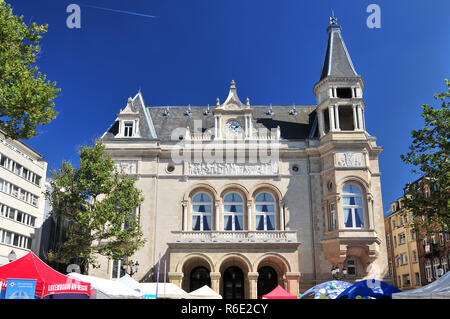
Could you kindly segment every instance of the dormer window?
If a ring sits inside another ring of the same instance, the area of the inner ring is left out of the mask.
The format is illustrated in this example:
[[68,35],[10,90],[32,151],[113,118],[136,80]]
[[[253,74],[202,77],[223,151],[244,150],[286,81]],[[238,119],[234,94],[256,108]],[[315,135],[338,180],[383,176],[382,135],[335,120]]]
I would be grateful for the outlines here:
[[127,137],[132,137],[133,135],[133,123],[131,122],[126,122],[124,126],[124,136]]

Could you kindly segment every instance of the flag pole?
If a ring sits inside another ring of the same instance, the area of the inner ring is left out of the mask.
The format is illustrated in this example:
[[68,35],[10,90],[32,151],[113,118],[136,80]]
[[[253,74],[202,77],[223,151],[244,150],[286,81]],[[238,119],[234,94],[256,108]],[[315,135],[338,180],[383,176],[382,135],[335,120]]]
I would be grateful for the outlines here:
[[164,259],[164,300],[166,297],[166,259]]
[[158,296],[158,285],[159,279],[160,267],[160,263],[161,253],[159,253],[158,263],[157,276],[156,292],[156,300]]

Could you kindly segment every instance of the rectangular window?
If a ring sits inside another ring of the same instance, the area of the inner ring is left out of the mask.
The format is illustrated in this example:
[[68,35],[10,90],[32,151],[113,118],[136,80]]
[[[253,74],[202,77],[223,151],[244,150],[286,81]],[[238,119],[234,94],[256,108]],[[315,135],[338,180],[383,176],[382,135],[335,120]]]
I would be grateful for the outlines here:
[[400,235],[399,233],[399,244],[405,244],[406,242],[406,237],[405,233],[401,233]]
[[133,123],[125,123],[124,132],[124,136],[129,137],[133,136]]
[[347,263],[347,274],[351,276],[355,276],[356,274],[356,270],[355,261],[353,260],[347,260],[346,265]]
[[125,264],[123,260],[115,260],[113,261],[112,272],[112,279],[118,279],[124,276],[125,274]]
[[330,231],[334,231],[336,228],[336,217],[335,204],[329,204],[329,208],[328,225],[328,230]]
[[416,262],[417,262],[417,251],[414,250],[413,253],[413,259],[412,257],[413,260],[411,261]]
[[410,278],[409,274],[406,274],[402,276],[403,278],[403,286],[405,287],[409,287],[410,285]]
[[386,236],[386,240],[387,248],[390,249],[391,247],[390,233],[387,233]]
[[407,265],[408,263],[408,258],[406,253],[403,253],[400,255],[401,259],[401,265]]

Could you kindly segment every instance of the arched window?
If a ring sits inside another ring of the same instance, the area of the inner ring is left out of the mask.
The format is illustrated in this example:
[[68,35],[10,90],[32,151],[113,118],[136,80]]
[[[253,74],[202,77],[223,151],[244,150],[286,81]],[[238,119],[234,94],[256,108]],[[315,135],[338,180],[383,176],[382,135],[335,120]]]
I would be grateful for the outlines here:
[[256,230],[274,230],[276,221],[275,216],[276,211],[275,208],[275,199],[270,193],[264,192],[258,194],[255,198],[255,220]]
[[354,184],[348,184],[343,187],[342,193],[343,197],[343,210],[344,224],[345,228],[364,228],[364,213],[362,191],[358,186]]
[[243,218],[244,220],[243,200],[241,196],[237,193],[233,192],[234,193],[229,193],[225,196],[223,201],[224,205],[224,230],[243,230]]
[[212,200],[210,196],[206,193],[197,193],[192,199],[192,230],[199,231],[204,231],[211,230],[212,210]]

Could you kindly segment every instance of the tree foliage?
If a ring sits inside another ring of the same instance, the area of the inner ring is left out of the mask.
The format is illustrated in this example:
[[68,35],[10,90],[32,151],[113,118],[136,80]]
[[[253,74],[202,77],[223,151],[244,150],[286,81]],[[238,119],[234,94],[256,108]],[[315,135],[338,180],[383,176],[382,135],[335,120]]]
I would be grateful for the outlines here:
[[0,129],[13,139],[28,139],[37,135],[36,129],[38,125],[43,125],[47,124],[56,117],[53,101],[60,89],[55,88],[56,83],[48,81],[46,75],[39,72],[36,63],[36,56],[40,50],[39,42],[47,31],[49,25],[38,25],[34,22],[28,27],[23,21],[23,16],[18,17],[13,14],[11,6],[0,0],[0,76],[1,80],[0,91]]
[[402,160],[406,163],[414,166],[413,172],[422,176],[420,180],[414,183],[408,184],[405,190],[405,198],[403,202],[406,211],[410,211],[418,225],[427,230],[428,234],[444,229],[448,231],[448,227],[450,222],[450,185],[449,181],[450,173],[450,161],[449,157],[450,145],[450,82],[446,78],[447,91],[439,94],[435,94],[435,99],[441,102],[440,107],[434,107],[427,104],[422,106],[422,116],[426,125],[421,129],[411,131],[413,140],[408,153],[401,156]]
[[80,153],[80,169],[75,168],[64,160],[59,170],[50,172],[52,179],[50,180],[51,190],[46,193],[51,202],[53,215],[66,221],[66,241],[57,249],[49,251],[48,258],[50,262],[69,263],[73,260],[83,260],[94,267],[98,267],[96,255],[102,255],[116,260],[132,256],[145,242],[139,224],[136,209],[143,200],[141,191],[134,187],[134,179],[117,171],[111,158],[104,155],[105,147],[100,143],[92,147],[82,147]]

